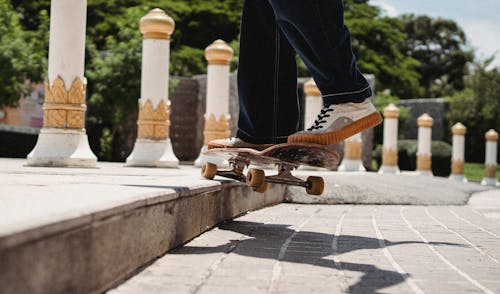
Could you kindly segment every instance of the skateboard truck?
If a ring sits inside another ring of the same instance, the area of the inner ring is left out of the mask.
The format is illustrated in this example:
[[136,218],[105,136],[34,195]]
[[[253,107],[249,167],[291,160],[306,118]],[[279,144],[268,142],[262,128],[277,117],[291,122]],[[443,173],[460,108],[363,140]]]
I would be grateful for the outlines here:
[[211,163],[205,163],[202,168],[202,176],[208,179],[213,179],[216,175],[237,180],[246,184],[254,189],[254,191],[262,193],[267,190],[267,183],[283,184],[302,187],[306,188],[306,192],[311,195],[322,195],[324,188],[324,181],[322,177],[309,176],[306,181],[292,175],[291,171],[299,167],[297,165],[282,163],[276,163],[278,170],[278,174],[271,176],[265,176],[265,172],[261,169],[248,169],[246,176],[243,174],[244,168],[248,166],[251,162],[247,159],[243,159],[235,158],[234,160],[230,160],[230,165],[232,166],[232,170],[226,171],[218,171],[216,165]]

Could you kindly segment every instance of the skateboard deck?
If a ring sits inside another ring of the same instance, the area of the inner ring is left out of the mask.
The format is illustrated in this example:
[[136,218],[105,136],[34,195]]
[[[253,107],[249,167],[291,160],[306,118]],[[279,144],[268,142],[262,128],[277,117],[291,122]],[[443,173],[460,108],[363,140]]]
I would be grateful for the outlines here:
[[[277,183],[305,187],[308,194],[315,195],[319,195],[323,192],[324,186],[324,180],[320,177],[310,177],[305,181],[292,175],[292,171],[302,165],[332,169],[338,165],[339,159],[338,153],[321,145],[309,143],[286,143],[275,145],[261,151],[248,148],[218,148],[207,150],[204,154],[211,157],[215,157],[228,160],[232,168],[231,170],[217,170],[217,166],[211,163],[206,163],[202,168],[202,174],[205,178],[212,179],[217,175],[238,180],[246,183],[256,191],[264,193],[267,188],[267,183]],[[277,175],[270,176],[266,176],[262,169],[248,169],[246,176],[243,171],[251,164],[258,165],[275,165],[278,170]]]

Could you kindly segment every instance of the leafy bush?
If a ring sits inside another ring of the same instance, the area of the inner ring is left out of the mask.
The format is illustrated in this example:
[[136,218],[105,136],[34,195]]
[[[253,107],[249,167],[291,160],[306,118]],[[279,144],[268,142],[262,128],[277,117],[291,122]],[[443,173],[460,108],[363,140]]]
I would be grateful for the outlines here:
[[[435,176],[440,176],[444,177],[449,176],[451,169],[451,156],[452,148],[450,144],[442,141],[432,141],[431,145],[432,161],[432,171]],[[416,170],[416,157],[418,146],[417,140],[398,140],[398,165],[400,170]],[[382,158],[382,145],[377,145],[377,147],[373,153],[373,157],[377,162],[378,166],[381,166]]]

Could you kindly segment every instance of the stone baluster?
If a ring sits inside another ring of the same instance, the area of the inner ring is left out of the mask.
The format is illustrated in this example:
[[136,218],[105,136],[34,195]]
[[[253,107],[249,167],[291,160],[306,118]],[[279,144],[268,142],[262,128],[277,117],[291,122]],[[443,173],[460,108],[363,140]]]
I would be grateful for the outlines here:
[[27,164],[31,166],[89,167],[96,167],[97,157],[91,152],[85,128],[85,120],[86,104],[85,97],[87,81],[84,76],[85,41],[86,35],[86,0],[51,0],[48,70],[48,77],[45,83],[45,94],[43,108],[43,126],[41,130],[35,148],[27,155]]
[[465,150],[465,141],[466,127],[459,122],[451,127],[453,136],[452,139],[452,147],[451,170],[450,179],[466,183],[467,179],[464,174]]
[[379,170],[379,173],[384,173],[395,174],[400,172],[398,165],[398,119],[400,114],[400,110],[392,103],[384,108],[384,122],[383,139],[382,160],[382,164]]
[[423,113],[417,120],[419,128],[418,131],[418,139],[417,162],[417,173],[421,175],[433,176],[431,167],[432,165],[431,159],[432,155],[431,150],[432,135],[432,131],[433,119],[427,113]]
[[199,157],[195,160],[195,166],[200,166],[208,161],[220,165],[226,165],[226,163],[218,158],[209,158],[202,153],[207,150],[207,144],[212,140],[228,138],[230,136],[229,123],[230,119],[229,108],[230,74],[230,62],[233,56],[233,50],[221,39],[215,41],[205,49],[205,57],[208,63],[207,72],[207,90],[205,118],[204,137],[204,145],[201,150]]
[[140,19],[140,30],[143,35],[141,85],[141,96],[138,102],[139,106],[138,125],[138,135],[131,155],[127,159],[127,166],[162,167],[177,167],[179,162],[172,150],[172,145],[169,136],[170,119],[169,115],[170,109],[168,93],[170,49],[170,37],[174,30],[175,25],[174,20],[161,9],[155,8]]
[[497,146],[499,135],[495,130],[491,129],[485,134],[486,143],[485,168],[485,176],[481,183],[482,185],[493,186],[500,186],[496,176],[497,162]]
[[358,133],[350,137],[344,141],[344,154],[342,162],[338,169],[340,171],[367,171],[364,167],[361,159],[362,145],[362,137],[361,133]]
[[305,102],[304,130],[312,126],[318,115],[323,107],[323,101],[321,93],[313,79],[311,79],[304,84]]

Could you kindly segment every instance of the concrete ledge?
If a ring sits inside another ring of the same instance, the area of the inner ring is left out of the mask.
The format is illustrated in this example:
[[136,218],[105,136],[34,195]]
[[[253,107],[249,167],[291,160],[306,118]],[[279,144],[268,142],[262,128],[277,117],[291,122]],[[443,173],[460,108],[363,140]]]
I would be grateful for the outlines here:
[[[464,183],[450,180],[442,177],[420,176],[410,172],[405,172],[397,175],[391,174],[382,174],[366,172],[319,172],[315,175],[323,176],[325,180],[325,193],[320,197],[312,197],[305,195],[302,188],[288,187],[284,201],[295,203],[314,204],[371,204],[424,205],[465,205],[473,193],[492,189],[475,183]],[[299,171],[303,176],[307,176],[311,172]]]
[[3,167],[0,173],[0,255],[0,287],[2,293],[100,293],[133,274],[136,270],[173,248],[183,244],[219,223],[250,211],[282,202],[285,191],[283,186],[274,185],[264,194],[256,193],[243,185],[229,181],[223,182],[208,181],[200,178],[198,169],[183,167],[179,169],[155,169],[125,168],[120,164],[99,163],[99,169],[28,168],[23,166],[24,160],[1,160]]

